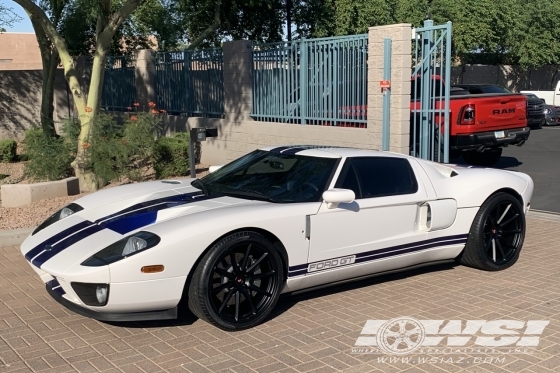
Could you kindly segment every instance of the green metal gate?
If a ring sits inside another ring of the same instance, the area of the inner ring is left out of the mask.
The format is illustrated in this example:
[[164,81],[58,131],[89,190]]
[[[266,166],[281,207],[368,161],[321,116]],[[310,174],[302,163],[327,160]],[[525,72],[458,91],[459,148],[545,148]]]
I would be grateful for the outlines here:
[[305,124],[365,128],[367,124],[367,72],[368,34],[299,40],[288,42],[257,44],[252,46],[253,69],[252,74],[253,97],[252,116],[254,120]]
[[410,133],[411,141],[411,152],[413,156],[445,163],[449,163],[450,76],[451,78],[451,45],[452,23],[448,21],[445,25],[434,26],[432,20],[425,20],[424,27],[415,29],[415,38],[413,48],[413,69],[411,85],[411,129]]

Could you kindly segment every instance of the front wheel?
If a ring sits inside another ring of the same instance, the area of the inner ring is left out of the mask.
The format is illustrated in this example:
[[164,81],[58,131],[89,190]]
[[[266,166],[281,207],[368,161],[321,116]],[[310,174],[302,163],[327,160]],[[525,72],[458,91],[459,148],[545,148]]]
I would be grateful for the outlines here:
[[496,271],[508,268],[517,261],[523,244],[525,232],[525,218],[522,205],[515,197],[506,193],[497,193],[484,202],[477,214],[472,224],[464,251],[458,259],[461,264],[488,271]]
[[190,310],[198,317],[224,330],[231,331],[246,329],[257,325],[265,319],[274,307],[279,297],[283,282],[284,271],[281,257],[270,242],[263,236],[254,232],[239,232],[230,235],[217,242],[201,260],[193,275],[189,288],[188,298]]

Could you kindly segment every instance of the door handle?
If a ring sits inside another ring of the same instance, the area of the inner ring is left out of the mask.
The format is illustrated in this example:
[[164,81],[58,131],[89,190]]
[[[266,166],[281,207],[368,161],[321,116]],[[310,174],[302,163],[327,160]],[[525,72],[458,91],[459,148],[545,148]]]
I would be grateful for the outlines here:
[[511,100],[509,99],[503,99],[499,102],[502,104],[505,104],[509,102]]

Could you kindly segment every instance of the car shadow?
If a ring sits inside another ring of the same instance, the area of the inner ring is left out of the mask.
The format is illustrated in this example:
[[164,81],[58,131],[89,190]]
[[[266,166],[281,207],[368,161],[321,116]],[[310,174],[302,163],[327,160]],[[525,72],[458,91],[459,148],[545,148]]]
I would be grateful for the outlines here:
[[520,162],[517,158],[513,157],[506,156],[502,156],[497,163],[493,166],[491,167],[502,169],[520,167],[523,163],[524,162]]

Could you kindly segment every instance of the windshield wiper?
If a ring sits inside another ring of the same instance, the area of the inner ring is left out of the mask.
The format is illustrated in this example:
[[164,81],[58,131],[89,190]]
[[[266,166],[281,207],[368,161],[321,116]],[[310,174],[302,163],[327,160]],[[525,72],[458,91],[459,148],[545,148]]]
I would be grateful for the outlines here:
[[196,179],[190,184],[193,186],[198,188],[202,190],[205,195],[209,195],[209,194],[208,190],[204,184],[200,179]]
[[234,196],[238,195],[239,196],[254,197],[258,199],[265,200],[271,202],[277,203],[278,201],[272,198],[267,195],[257,191],[252,190],[240,189],[228,189],[224,191],[221,191],[221,193],[230,195]]

